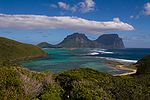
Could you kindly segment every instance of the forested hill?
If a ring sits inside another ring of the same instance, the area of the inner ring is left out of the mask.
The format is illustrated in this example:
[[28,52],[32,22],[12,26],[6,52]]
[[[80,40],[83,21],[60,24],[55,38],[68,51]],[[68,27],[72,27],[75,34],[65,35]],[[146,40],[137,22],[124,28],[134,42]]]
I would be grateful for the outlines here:
[[27,59],[31,58],[38,57],[46,56],[46,53],[38,47],[30,44],[26,44],[22,43],[9,39],[1,37],[0,38],[0,62],[10,60],[14,61],[15,60],[20,60]]

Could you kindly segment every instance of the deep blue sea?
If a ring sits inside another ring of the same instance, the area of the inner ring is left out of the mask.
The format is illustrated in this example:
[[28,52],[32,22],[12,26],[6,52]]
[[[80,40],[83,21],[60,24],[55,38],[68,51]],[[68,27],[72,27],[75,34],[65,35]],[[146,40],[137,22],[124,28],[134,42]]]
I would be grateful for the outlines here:
[[44,51],[48,53],[48,56],[44,58],[42,58],[34,59],[22,62],[20,63],[24,66],[32,70],[39,71],[45,71],[50,70],[53,72],[60,72],[76,68],[90,68],[98,70],[102,72],[104,72],[112,74],[117,74],[126,72],[128,71],[123,70],[119,70],[110,66],[111,65],[106,64],[106,60],[113,60],[125,63],[127,62],[134,63],[146,55],[150,54],[150,49],[144,49],[140,48],[140,49],[135,48],[119,49],[67,49],[57,48],[55,49],[44,49]]

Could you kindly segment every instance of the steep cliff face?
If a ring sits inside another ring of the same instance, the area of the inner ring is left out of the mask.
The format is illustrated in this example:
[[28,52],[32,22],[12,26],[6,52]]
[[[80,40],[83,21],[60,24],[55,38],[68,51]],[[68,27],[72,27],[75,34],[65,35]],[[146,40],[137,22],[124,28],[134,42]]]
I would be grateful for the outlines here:
[[97,40],[96,38],[96,42],[101,43],[101,48],[125,48],[124,44],[121,38],[116,34],[103,34],[105,35],[101,35]]
[[38,44],[39,47],[46,48],[53,48],[57,47],[70,48],[105,48],[109,49],[116,48],[124,48],[124,45],[122,39],[116,34],[106,34],[101,36],[97,39],[93,41],[87,38],[88,37],[84,34],[79,33],[75,33],[71,35],[69,35],[65,38],[64,39],[62,42],[57,45],[52,45],[45,42]]
[[68,48],[92,48],[97,46],[98,44],[95,42],[88,39],[85,35],[86,34],[75,33],[73,34],[68,36],[59,44],[58,45],[58,46]]

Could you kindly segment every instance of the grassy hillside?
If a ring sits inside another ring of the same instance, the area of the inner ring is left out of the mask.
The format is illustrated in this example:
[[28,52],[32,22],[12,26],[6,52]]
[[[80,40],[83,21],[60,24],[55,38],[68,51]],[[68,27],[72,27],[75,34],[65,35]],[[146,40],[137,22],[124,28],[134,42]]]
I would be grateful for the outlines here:
[[12,61],[16,60],[20,60],[32,58],[37,57],[41,57],[46,55],[46,53],[39,48],[39,47],[31,45],[32,44],[26,44],[22,43],[9,39],[1,37],[0,38],[0,62],[8,60],[14,60]]

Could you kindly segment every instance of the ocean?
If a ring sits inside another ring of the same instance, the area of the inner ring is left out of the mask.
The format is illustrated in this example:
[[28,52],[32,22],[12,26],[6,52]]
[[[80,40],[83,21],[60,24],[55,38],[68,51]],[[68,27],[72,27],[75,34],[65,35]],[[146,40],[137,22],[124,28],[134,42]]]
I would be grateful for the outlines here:
[[136,48],[117,49],[95,49],[97,48],[91,49],[72,49],[54,48],[45,48],[44,51],[48,53],[48,56],[44,58],[40,58],[24,61],[20,63],[27,68],[28,68],[35,71],[45,71],[49,70],[55,73],[61,72],[64,71],[76,68],[90,68],[101,71],[102,72],[113,74],[119,74],[127,72],[126,70],[117,69],[107,64],[106,61],[109,60],[121,62],[126,63],[136,63],[138,60],[147,55],[150,54],[150,49]]

